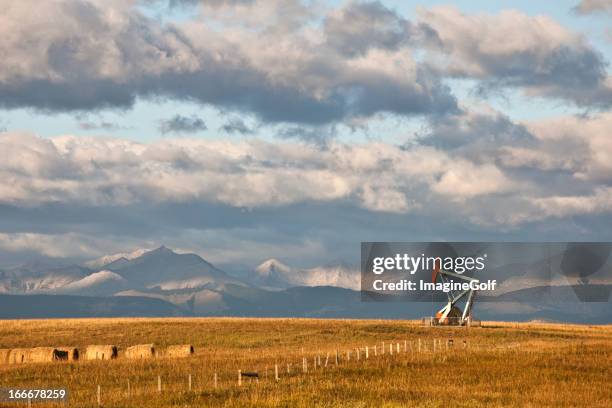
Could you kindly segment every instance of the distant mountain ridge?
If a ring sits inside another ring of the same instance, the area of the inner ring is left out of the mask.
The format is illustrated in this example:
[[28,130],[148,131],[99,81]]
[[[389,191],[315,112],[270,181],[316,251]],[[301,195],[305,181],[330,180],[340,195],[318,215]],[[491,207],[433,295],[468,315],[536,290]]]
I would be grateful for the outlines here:
[[252,284],[266,288],[285,289],[292,287],[307,286],[332,286],[356,290],[360,289],[360,273],[356,268],[352,268],[345,265],[322,266],[306,269],[296,269],[286,265],[274,258],[270,258],[262,263],[249,275],[249,279]]
[[228,283],[241,284],[245,283],[229,275],[214,266],[196,254],[179,254],[162,245],[156,249],[146,252],[135,258],[119,264],[115,261],[104,268],[117,273],[133,284],[146,288],[158,287],[165,290],[192,288],[207,286],[219,287]]
[[[38,262],[0,271],[0,317],[139,316],[157,315],[162,316],[274,316],[319,317],[417,318],[432,314],[432,304],[428,302],[362,302],[360,294],[360,273],[356,268],[345,265],[334,265],[309,268],[293,268],[272,257],[261,264],[241,279],[226,273],[198,255],[189,253],[178,253],[162,245],[155,249],[110,255],[79,265],[62,265],[56,261],[46,265]],[[504,319],[550,319],[602,323],[609,322],[612,314],[610,299],[612,285],[599,284],[591,288],[567,284],[553,287],[538,285],[546,280],[539,279],[531,280],[521,276],[519,280],[508,280],[505,291],[495,296],[480,295],[477,299],[476,312],[479,318]],[[585,289],[592,290],[586,294],[600,296],[604,303],[580,303],[578,299]]]

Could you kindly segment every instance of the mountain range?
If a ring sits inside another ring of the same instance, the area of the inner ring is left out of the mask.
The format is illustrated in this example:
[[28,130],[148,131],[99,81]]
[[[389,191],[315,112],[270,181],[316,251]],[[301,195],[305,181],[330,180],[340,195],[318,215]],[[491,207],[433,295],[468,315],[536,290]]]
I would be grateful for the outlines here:
[[[359,270],[348,265],[331,265],[308,268],[295,268],[284,264],[276,259],[269,259],[241,277],[230,275],[198,255],[190,253],[179,253],[162,246],[153,250],[141,249],[133,252],[109,255],[79,264],[64,264],[60,261],[31,263],[0,271],[0,318],[114,316],[250,316],[416,318],[432,314],[439,305],[426,302],[367,302],[361,300]],[[612,310],[610,299],[611,285],[599,285],[595,288],[603,303],[576,303],[576,289],[570,285],[549,287],[537,285],[503,292],[503,303],[492,302],[484,296],[476,306],[477,317],[501,320],[548,319],[596,323],[609,323]]]

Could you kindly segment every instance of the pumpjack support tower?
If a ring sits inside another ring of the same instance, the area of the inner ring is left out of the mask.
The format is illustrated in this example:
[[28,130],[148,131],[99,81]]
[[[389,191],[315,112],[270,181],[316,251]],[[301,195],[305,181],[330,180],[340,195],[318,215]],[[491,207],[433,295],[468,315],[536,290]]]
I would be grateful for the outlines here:
[[[435,314],[429,321],[429,325],[464,326],[480,325],[478,320],[472,319],[473,304],[476,293],[476,289],[469,288],[465,290],[457,291],[450,290],[447,294],[448,302],[439,310]],[[479,281],[475,278],[463,275],[455,272],[443,270],[438,263],[432,272],[432,282],[448,283],[458,280],[469,283]],[[465,301],[463,309],[461,309],[460,304]]]

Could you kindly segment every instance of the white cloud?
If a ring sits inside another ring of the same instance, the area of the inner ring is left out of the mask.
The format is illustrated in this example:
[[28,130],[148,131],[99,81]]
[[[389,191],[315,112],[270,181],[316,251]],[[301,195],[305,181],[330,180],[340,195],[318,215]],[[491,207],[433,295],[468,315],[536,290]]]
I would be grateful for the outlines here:
[[513,181],[506,176],[496,167],[490,164],[478,166],[466,161],[460,161],[442,175],[438,182],[432,186],[433,191],[448,196],[457,201],[461,201],[475,196],[502,193],[506,193],[520,190],[518,183]]
[[581,0],[578,4],[574,9],[578,14],[589,14],[599,12],[603,12],[612,13],[612,0]]
[[[164,24],[143,14],[132,3],[58,0],[41,3],[33,0],[10,0],[0,18],[0,53],[5,56],[0,71],[0,104],[11,107],[32,107],[55,110],[90,110],[108,107],[130,107],[138,96],[144,98],[159,96],[211,104],[225,109],[247,111],[271,122],[324,123],[387,112],[409,115],[446,112],[456,109],[455,99],[435,75],[414,69],[415,63],[407,50],[399,55],[385,49],[385,44],[373,44],[382,51],[356,61],[328,44],[321,27],[305,23],[326,17],[322,9],[312,8],[296,0],[204,3],[200,18],[174,24]],[[399,67],[391,71],[377,61],[394,62]],[[410,72],[402,72],[401,67],[411,67]]]
[[30,107],[61,111],[78,111],[131,106],[137,98],[169,98],[199,102],[231,111],[248,112],[264,122],[286,122],[316,125],[349,121],[387,112],[403,116],[441,114],[458,111],[456,99],[443,81],[446,76],[476,78],[484,88],[490,85],[519,87],[529,93],[572,101],[581,106],[604,108],[612,106],[612,86],[607,75],[605,59],[581,37],[547,16],[531,16],[511,10],[494,15],[467,15],[450,6],[423,9],[415,23],[377,2],[349,2],[337,7],[316,7],[298,0],[203,2],[199,17],[169,24],[147,16],[132,2],[80,0],[60,0],[41,2],[30,0],[9,0],[0,16],[0,53],[4,56],[0,71],[0,104],[7,107]]
[[536,199],[534,201],[542,212],[542,216],[565,217],[577,215],[607,213],[612,212],[612,188],[608,187],[601,187],[596,189],[593,194],[580,196],[555,196]]
[[577,179],[598,182],[608,182],[612,180],[612,141],[609,136],[612,128],[612,113],[607,112],[591,117],[562,117],[538,121],[524,124],[535,138],[535,143],[527,147],[508,145],[503,147],[500,155],[502,164],[511,167],[530,167],[550,171],[568,171]]
[[66,257],[70,258],[75,257],[94,257],[106,251],[115,252],[120,249],[120,245],[117,241],[109,240],[105,238],[96,238],[86,234],[70,233],[53,234],[31,233],[0,233],[0,250],[11,252],[29,252],[33,251],[46,256],[60,258]]
[[0,134],[0,149],[10,154],[9,159],[0,164],[0,175],[12,182],[0,190],[0,201],[14,203],[72,202],[99,205],[121,205],[139,202],[174,202],[197,200],[221,203],[238,207],[278,206],[313,201],[354,200],[355,204],[374,211],[407,212],[417,208],[425,198],[419,196],[419,191],[430,191],[456,200],[507,191],[517,187],[492,164],[476,164],[463,159],[452,158],[444,151],[418,146],[408,149],[382,143],[368,143],[353,145],[334,143],[325,148],[295,142],[273,143],[254,140],[234,142],[187,139],[166,139],[148,144],[143,144],[113,139],[67,136],[45,139],[29,134]]
[[522,88],[528,94],[569,100],[578,105],[593,106],[606,109],[612,106],[612,83],[607,72],[607,63],[598,51],[592,48],[583,36],[566,28],[550,17],[542,15],[530,16],[518,10],[504,10],[495,15],[481,13],[469,15],[452,6],[440,6],[429,9],[420,8],[419,20],[433,29],[440,40],[433,61],[442,72],[455,77],[465,77],[479,79],[483,88],[490,86],[506,86]]

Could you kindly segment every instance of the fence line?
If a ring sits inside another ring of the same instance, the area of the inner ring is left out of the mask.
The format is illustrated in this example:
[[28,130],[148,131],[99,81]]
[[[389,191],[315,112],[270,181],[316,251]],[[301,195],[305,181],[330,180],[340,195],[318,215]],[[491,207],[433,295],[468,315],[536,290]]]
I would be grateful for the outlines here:
[[[351,362],[351,349],[346,350],[346,360],[342,360],[338,349],[335,349],[334,365],[329,364],[330,351],[325,351],[325,364],[321,360],[321,351],[312,355],[312,373],[329,370],[331,368],[338,368],[342,366],[355,366],[359,364],[370,364],[370,348],[374,351],[373,356],[378,357],[389,364],[402,354],[402,348],[399,341],[392,341],[388,342],[382,341],[381,353],[378,353],[378,344],[354,348],[355,358]],[[411,352],[409,359],[413,359],[417,355],[429,355],[436,359],[435,355],[444,352],[449,352],[453,350],[462,351],[468,351],[468,341],[463,338],[462,347],[455,347],[454,339],[448,338],[442,347],[442,339],[433,338],[431,353],[427,353],[427,348],[423,346],[420,338],[415,341],[417,346],[413,348],[412,341],[403,340],[403,354],[407,354],[409,347]],[[274,382],[281,382],[283,378],[290,378],[309,373],[307,355],[302,355],[302,372],[291,372],[291,362],[286,362],[286,372],[284,376],[279,367],[278,358],[274,365]],[[244,386],[243,377],[249,378],[249,384],[253,378],[259,383],[260,371],[245,371],[239,367],[237,382],[237,387]],[[102,386],[98,384],[96,390],[96,400],[98,408],[102,406]],[[187,391],[192,392],[194,388],[193,373],[188,373],[187,378]],[[131,382],[127,378],[127,397],[132,398],[134,394]],[[157,393],[162,394],[162,383],[161,374],[157,374]],[[216,391],[219,387],[219,374],[215,372],[213,378],[213,387]],[[177,383],[167,382],[164,389],[175,391]],[[387,343],[389,347],[388,354],[384,355]],[[267,378],[267,367],[265,365],[264,378]],[[480,349],[470,344],[472,350]],[[360,358],[363,351],[365,358]],[[318,365],[321,370],[316,370]],[[418,354],[414,353],[416,348]]]

